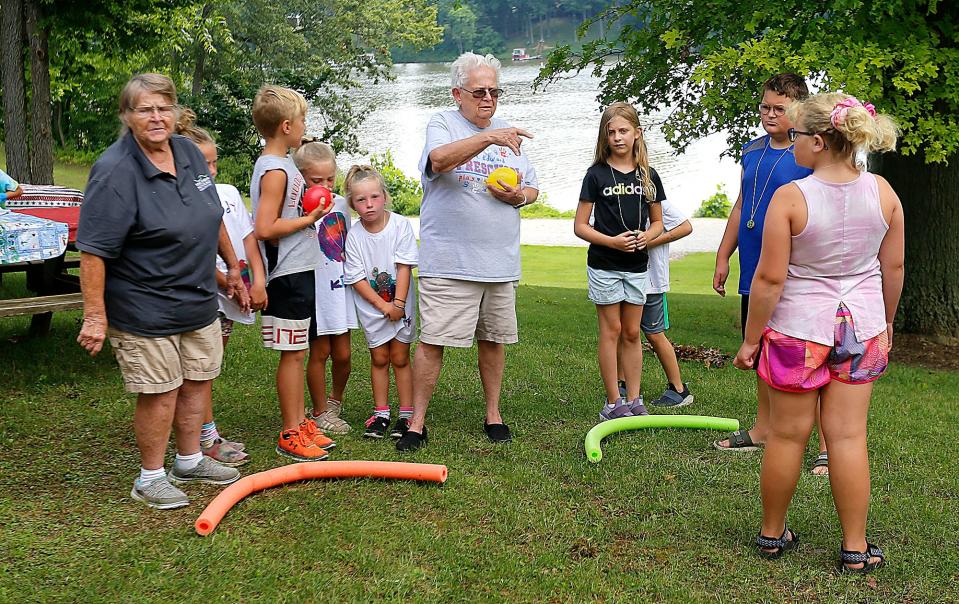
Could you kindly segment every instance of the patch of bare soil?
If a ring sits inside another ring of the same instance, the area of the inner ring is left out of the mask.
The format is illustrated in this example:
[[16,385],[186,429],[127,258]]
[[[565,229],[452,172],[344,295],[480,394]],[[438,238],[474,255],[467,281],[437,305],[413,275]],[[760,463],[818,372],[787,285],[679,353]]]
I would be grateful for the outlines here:
[[895,333],[893,339],[893,348],[890,354],[890,360],[894,362],[931,369],[959,371],[959,343],[939,342],[920,335]]

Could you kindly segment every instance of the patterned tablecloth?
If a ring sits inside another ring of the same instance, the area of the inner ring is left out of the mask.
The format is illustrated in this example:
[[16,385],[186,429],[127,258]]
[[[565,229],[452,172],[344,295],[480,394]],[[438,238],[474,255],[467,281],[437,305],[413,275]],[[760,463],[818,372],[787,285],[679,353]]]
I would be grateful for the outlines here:
[[38,261],[56,258],[65,252],[69,236],[68,224],[49,220],[25,214],[0,209],[0,264],[8,264],[27,261]]

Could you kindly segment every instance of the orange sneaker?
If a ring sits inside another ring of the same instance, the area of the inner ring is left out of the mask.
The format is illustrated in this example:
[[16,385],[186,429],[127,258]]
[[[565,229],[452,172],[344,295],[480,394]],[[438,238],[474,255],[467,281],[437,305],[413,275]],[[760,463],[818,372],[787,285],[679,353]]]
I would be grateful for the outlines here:
[[276,448],[276,452],[281,455],[288,457],[296,461],[321,461],[328,458],[328,453],[324,450],[316,445],[310,437],[305,432],[296,430],[286,430],[281,433]]
[[316,423],[311,418],[305,418],[303,422],[299,426],[300,432],[306,434],[314,443],[318,447],[324,450],[328,450],[336,447],[336,442],[324,435],[319,429]]

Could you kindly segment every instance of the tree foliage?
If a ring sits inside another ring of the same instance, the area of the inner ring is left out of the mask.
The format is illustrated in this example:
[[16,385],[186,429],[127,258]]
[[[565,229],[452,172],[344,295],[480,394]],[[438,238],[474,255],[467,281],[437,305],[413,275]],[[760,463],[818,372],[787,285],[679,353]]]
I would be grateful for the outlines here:
[[340,149],[356,150],[356,128],[369,108],[353,101],[352,93],[369,80],[391,79],[389,45],[401,43],[415,48],[439,42],[441,29],[436,23],[436,9],[423,0],[317,0],[229,0],[225,2],[143,0],[97,2],[92,10],[66,2],[51,13],[52,98],[55,104],[54,134],[62,147],[95,153],[114,140],[117,131],[116,98],[121,86],[135,72],[156,71],[170,75],[180,92],[181,102],[194,107],[201,125],[210,129],[217,137],[228,170],[235,165],[237,183],[245,179],[258,146],[250,115],[253,96],[264,82],[293,87],[305,95],[320,115],[322,131],[312,132]]
[[589,69],[602,78],[600,103],[629,99],[645,110],[664,108],[671,110],[662,128],[671,145],[680,150],[699,137],[722,130],[728,131],[731,151],[751,137],[755,123],[755,107],[759,84],[774,73],[790,71],[806,75],[823,89],[841,90],[873,102],[879,110],[893,115],[902,126],[901,153],[908,155],[922,150],[927,162],[944,162],[959,149],[959,4],[937,0],[781,0],[775,3],[759,0],[634,0],[608,10],[582,26],[581,31],[596,20],[623,25],[616,36],[587,43],[579,53],[567,45],[552,52],[537,84],[544,85],[570,71]]
[[936,0],[779,0],[633,0],[612,8],[580,28],[581,35],[593,20],[622,26],[614,35],[584,44],[581,53],[566,45],[551,53],[537,84],[543,86],[567,72],[589,69],[602,79],[599,102],[632,101],[642,110],[668,109],[663,130],[668,141],[680,151],[695,139],[718,131],[727,131],[731,156],[753,134],[757,119],[755,107],[761,82],[775,73],[790,71],[805,75],[820,89],[839,90],[873,102],[878,110],[892,115],[903,130],[898,151],[882,157],[879,169],[902,197],[906,222],[906,274],[897,323],[912,332],[959,338],[959,272],[954,261],[959,255],[959,207],[955,203],[955,190],[959,177],[959,3]]

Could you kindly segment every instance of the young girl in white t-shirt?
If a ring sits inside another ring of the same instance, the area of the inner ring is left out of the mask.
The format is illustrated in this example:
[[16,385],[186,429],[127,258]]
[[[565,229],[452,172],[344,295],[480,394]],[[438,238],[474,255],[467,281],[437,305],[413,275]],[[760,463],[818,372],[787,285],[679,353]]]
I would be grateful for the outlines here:
[[[409,361],[410,345],[415,339],[416,296],[411,271],[418,261],[418,248],[411,224],[405,217],[388,211],[385,207],[389,200],[383,178],[372,166],[355,166],[348,172],[344,185],[346,199],[360,217],[348,234],[346,248],[345,282],[354,290],[357,313],[366,336],[371,355],[371,377],[374,406],[373,413],[367,421],[364,436],[381,439],[388,433],[394,438],[399,438],[408,430],[413,411],[412,402],[412,373]],[[392,365],[399,400],[399,417],[390,428],[389,370]]]
[[[250,292],[250,308],[242,308],[231,298],[226,295],[226,264],[218,255],[216,261],[217,299],[223,346],[225,350],[235,322],[252,325],[255,321],[254,311],[262,309],[267,303],[265,271],[257,240],[254,236],[252,219],[238,191],[234,186],[226,184],[215,184],[224,211],[223,218],[230,240],[241,266],[241,275]],[[208,456],[224,465],[236,467],[249,462],[244,443],[225,439],[219,433],[212,413],[212,398],[206,404],[204,421],[200,436],[202,454]],[[177,132],[193,140],[205,157],[210,175],[216,179],[217,171],[218,151],[214,140],[207,131],[195,125],[196,117],[192,110],[184,109],[177,123]]]
[[[344,197],[333,195],[333,209],[316,223],[317,231],[322,257],[314,270],[315,282],[315,319],[310,336],[310,351],[306,375],[312,406],[309,418],[315,421],[319,429],[329,434],[347,434],[351,427],[341,416],[345,388],[351,372],[351,343],[350,330],[358,327],[352,289],[344,283],[345,245],[351,221],[349,206]],[[319,142],[310,142],[300,146],[292,156],[308,187],[319,185],[333,191],[337,170],[335,153],[329,145]],[[331,388],[327,390],[326,367],[331,358]]]

